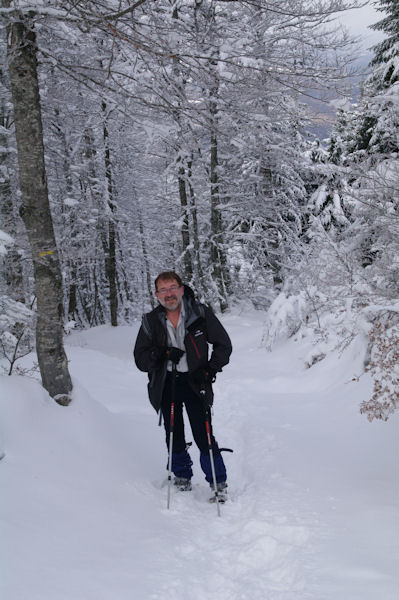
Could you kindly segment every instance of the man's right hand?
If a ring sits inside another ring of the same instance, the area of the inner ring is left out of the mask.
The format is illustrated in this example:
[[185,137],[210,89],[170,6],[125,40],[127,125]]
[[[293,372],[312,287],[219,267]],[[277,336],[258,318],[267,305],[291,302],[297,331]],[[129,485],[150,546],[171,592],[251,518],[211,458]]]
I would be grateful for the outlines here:
[[168,360],[177,365],[179,362],[181,358],[185,353],[184,351],[179,348],[173,347],[169,347],[166,351],[166,355]]

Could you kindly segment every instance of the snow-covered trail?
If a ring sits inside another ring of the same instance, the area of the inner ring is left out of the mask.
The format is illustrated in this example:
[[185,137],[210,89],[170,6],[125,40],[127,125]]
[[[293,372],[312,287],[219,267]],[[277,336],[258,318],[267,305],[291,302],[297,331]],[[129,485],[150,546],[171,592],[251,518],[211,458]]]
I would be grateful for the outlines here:
[[67,348],[75,386],[75,400],[67,410],[54,404],[37,384],[24,378],[3,378],[4,400],[1,404],[2,434],[7,458],[0,462],[0,480],[7,492],[2,495],[1,511],[4,575],[4,600],[108,600],[157,599],[189,600],[338,600],[395,600],[397,595],[399,545],[395,531],[399,522],[396,458],[398,450],[397,419],[369,425],[358,413],[358,404],[370,387],[368,381],[352,382],[362,350],[353,348],[345,361],[334,356],[306,371],[302,364],[308,341],[289,342],[270,354],[260,348],[261,314],[229,315],[223,319],[235,346],[231,362],[216,382],[214,426],[219,445],[234,448],[234,454],[225,454],[231,498],[218,519],[215,506],[208,503],[209,490],[200,470],[197,450],[191,450],[195,472],[193,492],[172,494],[171,510],[166,510],[166,451],[163,434],[146,396],[146,376],[135,369],[131,355],[137,327],[102,327],[71,335]]

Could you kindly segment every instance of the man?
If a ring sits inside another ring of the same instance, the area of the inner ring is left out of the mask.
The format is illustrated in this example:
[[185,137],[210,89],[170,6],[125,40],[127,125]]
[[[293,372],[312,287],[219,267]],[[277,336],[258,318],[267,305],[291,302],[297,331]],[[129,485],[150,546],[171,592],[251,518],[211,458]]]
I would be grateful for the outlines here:
[[[209,408],[213,402],[212,384],[215,380],[216,376],[228,362],[232,349],[230,338],[222,325],[210,308],[195,301],[194,294],[188,286],[184,286],[179,275],[172,271],[166,271],[159,274],[155,281],[155,294],[159,303],[158,307],[144,315],[135,345],[134,354],[136,364],[139,369],[148,373],[149,378],[148,389],[150,402],[157,412],[162,411],[166,435],[166,443],[169,447],[172,380],[175,376],[175,404],[172,458],[172,471],[175,477],[174,484],[182,491],[191,490],[192,464],[185,438],[183,414],[183,404],[186,410],[195,442],[200,451],[200,464],[206,479],[213,490],[213,480],[205,421],[206,415],[211,419]],[[211,442],[214,460],[218,499],[223,502],[226,498],[227,479],[224,461],[211,429]],[[212,345],[211,355],[208,360],[208,343]]]

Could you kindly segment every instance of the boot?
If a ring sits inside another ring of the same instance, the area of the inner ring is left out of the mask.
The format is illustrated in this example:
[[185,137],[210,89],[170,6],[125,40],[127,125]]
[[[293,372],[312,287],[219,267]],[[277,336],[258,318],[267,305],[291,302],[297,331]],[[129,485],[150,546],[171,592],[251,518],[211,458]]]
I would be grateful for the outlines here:
[[181,477],[175,477],[174,480],[174,486],[180,491],[191,491],[192,487],[191,480],[187,478]]
[[[227,500],[227,482],[225,481],[217,483],[218,501],[221,503],[225,503]],[[216,502],[216,494],[215,494],[208,500],[212,503]],[[214,485],[210,483],[211,490],[214,491]]]

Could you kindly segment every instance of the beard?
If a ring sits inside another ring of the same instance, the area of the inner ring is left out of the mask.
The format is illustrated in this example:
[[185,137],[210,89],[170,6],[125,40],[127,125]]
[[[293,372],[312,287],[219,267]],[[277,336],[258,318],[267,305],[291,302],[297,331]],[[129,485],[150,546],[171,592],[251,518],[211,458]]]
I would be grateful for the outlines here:
[[182,300],[182,298],[178,298],[175,296],[169,296],[171,297],[166,297],[162,299],[159,299],[159,303],[167,310],[172,311],[176,310],[181,304]]

